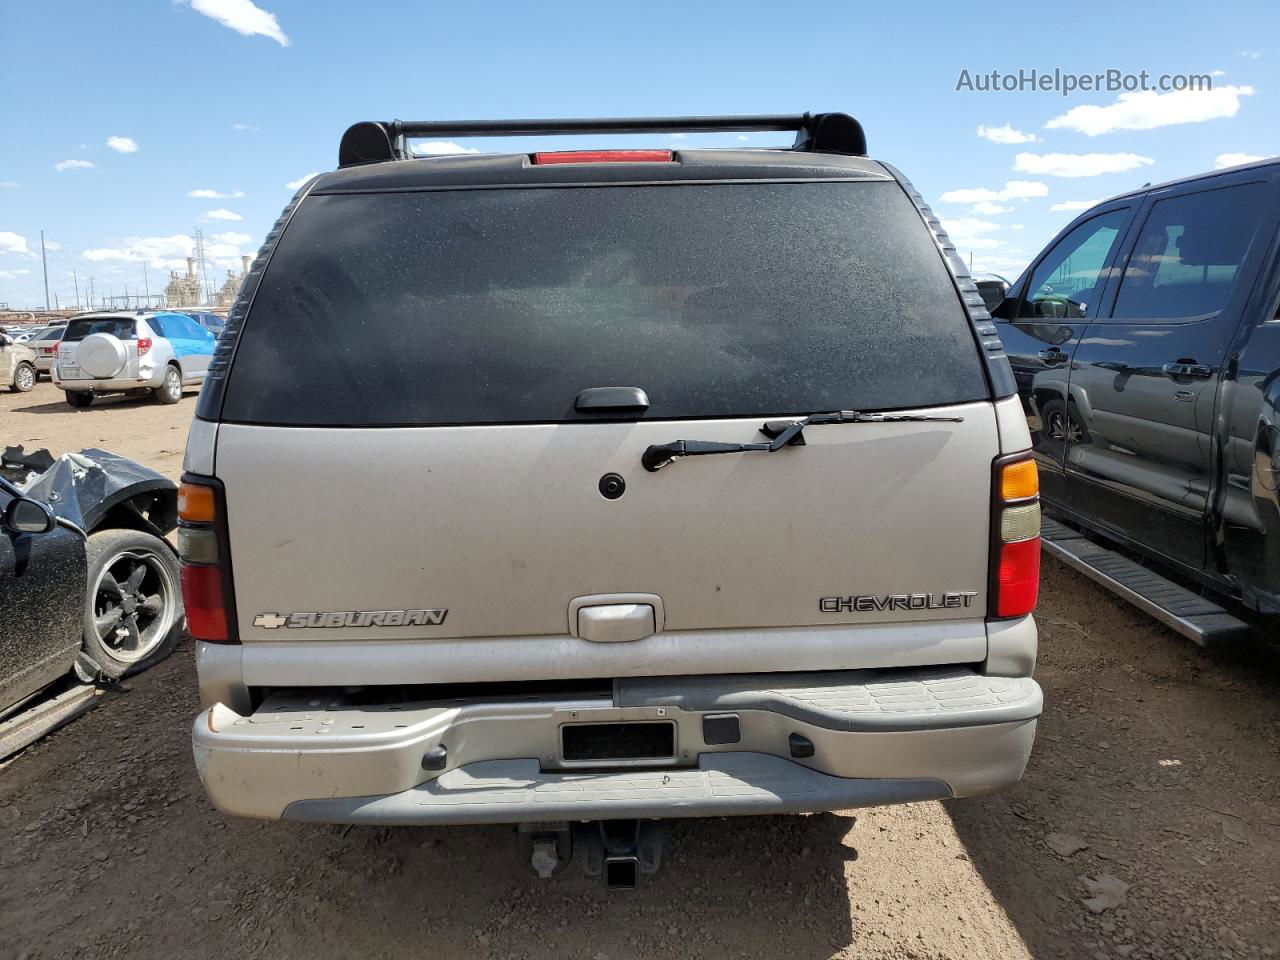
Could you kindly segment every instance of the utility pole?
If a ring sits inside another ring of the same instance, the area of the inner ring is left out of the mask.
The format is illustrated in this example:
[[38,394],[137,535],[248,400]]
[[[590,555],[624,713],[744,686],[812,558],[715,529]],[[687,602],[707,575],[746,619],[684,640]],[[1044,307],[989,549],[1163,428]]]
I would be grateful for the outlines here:
[[49,311],[49,292],[47,270],[47,264],[44,232],[42,228],[41,233],[41,249],[43,273],[44,277],[45,301],[45,310]]
[[88,310],[94,310],[94,279],[91,275],[89,282],[89,297]]
[[150,307],[149,279],[146,261],[143,262],[144,274],[144,287],[146,295],[146,301],[145,306]]
[[75,287],[76,309],[77,311],[81,309],[80,300],[80,294],[78,286],[78,278],[74,269],[73,270],[73,282]]

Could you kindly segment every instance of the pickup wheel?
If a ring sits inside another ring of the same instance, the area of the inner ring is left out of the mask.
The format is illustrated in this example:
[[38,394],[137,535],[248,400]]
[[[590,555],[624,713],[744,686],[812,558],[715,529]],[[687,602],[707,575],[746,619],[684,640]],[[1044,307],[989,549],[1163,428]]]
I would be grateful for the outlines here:
[[170,364],[166,369],[162,385],[154,390],[155,399],[162,404],[176,404],[182,399],[182,380],[180,370],[174,365]]
[[1047,438],[1054,443],[1068,447],[1074,445],[1091,442],[1089,435],[1082,423],[1075,404],[1055,399],[1045,403],[1041,410],[1042,429]]
[[67,390],[65,393],[65,399],[68,404],[75,408],[86,408],[92,404],[94,397],[92,391],[76,390]]
[[165,658],[175,646],[183,626],[179,565],[172,549],[162,540],[146,532],[124,529],[112,529],[92,533],[87,542],[88,586],[83,628],[83,654],[103,676],[116,679],[139,671]]
[[17,365],[10,388],[14,392],[30,392],[34,387],[38,378],[37,372],[31,364],[24,362]]

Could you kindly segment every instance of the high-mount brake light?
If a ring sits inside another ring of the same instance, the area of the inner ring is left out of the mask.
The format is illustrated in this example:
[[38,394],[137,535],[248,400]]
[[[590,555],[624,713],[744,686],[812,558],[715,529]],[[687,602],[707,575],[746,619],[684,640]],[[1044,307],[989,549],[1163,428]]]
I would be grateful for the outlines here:
[[147,338],[139,337],[137,340],[137,353],[139,357],[143,356],[149,352],[153,344],[152,338]]
[[669,150],[653,149],[633,149],[629,150],[599,150],[539,152],[533,154],[533,163],[538,165],[593,163],[666,163],[673,162],[673,152]]
[[179,526],[177,537],[181,564],[181,583],[189,631],[196,640],[218,643],[237,643],[238,639],[234,633],[234,607],[229,560],[225,550],[225,503],[220,485],[204,478],[184,477],[179,487],[178,504]]
[[1040,516],[1038,470],[1030,451],[997,459],[993,466],[993,503],[989,616],[996,618],[1016,618],[1031,613],[1037,603],[1040,559]]

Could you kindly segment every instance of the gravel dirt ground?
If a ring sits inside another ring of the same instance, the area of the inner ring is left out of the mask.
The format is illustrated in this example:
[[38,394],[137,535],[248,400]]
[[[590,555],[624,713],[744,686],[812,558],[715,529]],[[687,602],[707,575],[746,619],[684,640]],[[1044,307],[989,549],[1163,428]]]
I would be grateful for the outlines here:
[[[516,862],[511,832],[502,828],[406,829],[350,828],[228,820],[209,808],[192,767],[187,726],[198,709],[190,646],[101,700],[101,705],[0,768],[0,957],[386,958],[419,956],[620,960],[636,957],[1157,958],[1267,957],[1280,948],[1280,654],[1260,641],[1211,654],[1198,650],[1069,570],[1048,560],[1042,576],[1040,680],[1047,700],[1035,751],[1023,782],[1006,793],[983,798],[810,817],[734,819],[673,824],[659,877],[633,894],[609,894],[572,868],[556,881],[538,881]],[[62,450],[100,444],[177,476],[192,396],[173,408],[120,399],[74,412],[46,383],[32,394],[0,398],[1,439]]]

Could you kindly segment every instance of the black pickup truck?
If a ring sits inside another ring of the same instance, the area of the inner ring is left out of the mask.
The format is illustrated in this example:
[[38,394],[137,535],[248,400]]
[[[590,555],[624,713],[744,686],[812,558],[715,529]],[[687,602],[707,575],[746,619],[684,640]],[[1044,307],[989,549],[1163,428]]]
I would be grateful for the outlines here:
[[[1100,203],[1077,218],[1046,247],[993,312],[1031,424],[1046,511],[1057,520],[1045,523],[1045,548],[1202,643],[1245,626],[1231,613],[1259,614],[1274,624],[1280,610],[1280,158],[1150,186]],[[1103,548],[1100,540],[1122,547],[1118,552]]]

